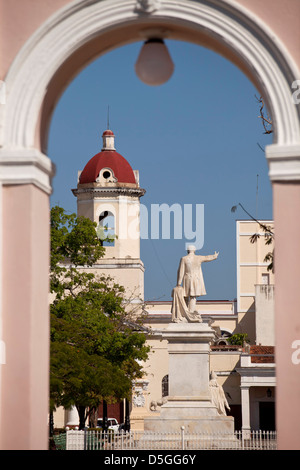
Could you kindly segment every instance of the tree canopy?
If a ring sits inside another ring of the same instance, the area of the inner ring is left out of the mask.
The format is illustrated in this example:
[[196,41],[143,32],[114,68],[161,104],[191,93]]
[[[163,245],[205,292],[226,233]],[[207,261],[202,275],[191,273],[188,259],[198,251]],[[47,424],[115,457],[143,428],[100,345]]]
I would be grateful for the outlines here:
[[80,427],[84,426],[87,415],[86,411],[97,407],[102,400],[119,400],[123,398],[130,398],[132,381],[143,375],[141,362],[147,359],[149,349],[146,343],[146,336],[140,329],[141,318],[129,310],[125,308],[124,288],[114,282],[111,277],[97,276],[88,269],[104,255],[105,250],[97,236],[95,223],[83,217],[78,217],[74,214],[68,215],[62,208],[55,206],[51,211],[51,249],[50,272],[50,288],[53,298],[50,306],[51,324],[51,344],[50,388],[51,410],[60,405],[68,408],[75,405],[79,413]]

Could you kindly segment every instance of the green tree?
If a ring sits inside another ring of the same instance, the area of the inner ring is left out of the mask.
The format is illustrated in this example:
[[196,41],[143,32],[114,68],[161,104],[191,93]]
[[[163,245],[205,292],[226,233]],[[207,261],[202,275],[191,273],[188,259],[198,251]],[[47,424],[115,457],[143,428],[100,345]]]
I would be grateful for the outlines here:
[[147,360],[149,348],[146,344],[146,334],[141,329],[142,318],[137,316],[135,311],[128,312],[124,305],[124,288],[113,282],[110,277],[96,276],[85,268],[93,265],[105,252],[97,236],[96,225],[88,219],[71,214],[67,215],[63,209],[56,206],[51,211],[51,260],[50,287],[54,298],[50,306],[51,324],[50,406],[51,410],[60,405],[66,408],[76,406],[80,419],[80,428],[84,427],[89,412],[97,408],[102,400],[119,400],[123,398],[130,398],[132,380],[143,375],[140,361]]
[[240,334],[234,334],[230,336],[227,340],[229,344],[234,345],[238,345],[242,346],[246,343],[249,343],[248,335],[247,333],[244,333]]

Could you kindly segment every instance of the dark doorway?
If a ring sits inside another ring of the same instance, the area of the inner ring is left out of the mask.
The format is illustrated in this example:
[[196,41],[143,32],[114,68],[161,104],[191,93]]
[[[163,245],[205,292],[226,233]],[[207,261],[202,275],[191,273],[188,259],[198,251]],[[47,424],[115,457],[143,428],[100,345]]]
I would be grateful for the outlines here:
[[275,403],[273,402],[260,402],[259,405],[259,422],[260,430],[267,431],[275,431]]
[[234,419],[234,427],[235,431],[238,431],[242,429],[242,416],[241,405],[234,405],[230,404],[230,411],[227,411],[227,415],[230,416],[232,416]]

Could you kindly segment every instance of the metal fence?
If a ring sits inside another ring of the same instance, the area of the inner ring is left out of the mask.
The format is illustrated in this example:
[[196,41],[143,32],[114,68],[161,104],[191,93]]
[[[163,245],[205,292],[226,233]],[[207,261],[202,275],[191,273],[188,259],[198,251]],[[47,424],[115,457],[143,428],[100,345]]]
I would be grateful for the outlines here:
[[241,431],[237,431],[233,433],[217,433],[213,434],[209,433],[188,433],[183,429],[179,432],[173,432],[167,433],[135,431],[118,433],[108,432],[104,432],[100,430],[85,430],[81,431],[73,430],[66,431],[66,450],[187,450],[277,450],[276,432],[270,431],[248,431],[246,434]]
[[54,435],[52,441],[51,443],[50,441],[50,449],[51,451],[54,447],[56,451],[57,450],[66,450],[66,433],[59,433],[61,434]]

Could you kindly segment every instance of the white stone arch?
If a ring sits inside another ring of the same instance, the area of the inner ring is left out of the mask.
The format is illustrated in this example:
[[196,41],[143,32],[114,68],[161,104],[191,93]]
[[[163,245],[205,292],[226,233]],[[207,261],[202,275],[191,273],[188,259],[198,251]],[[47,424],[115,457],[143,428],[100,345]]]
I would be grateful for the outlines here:
[[95,213],[95,217],[97,224],[99,221],[100,215],[105,212],[111,213],[114,218],[116,219],[117,214],[116,213],[116,209],[114,204],[110,202],[102,202],[97,209]]
[[[52,190],[50,181],[53,170],[51,163],[46,156],[46,148],[40,148],[36,140],[36,134],[47,89],[53,77],[72,54],[97,37],[104,38],[113,31],[123,33],[107,48],[99,46],[99,54],[128,42],[140,40],[147,36],[149,28],[160,28],[163,35],[170,38],[189,40],[202,43],[204,37],[209,38],[211,47],[221,44],[225,56],[229,55],[251,79],[263,94],[274,123],[274,143],[266,148],[266,153],[269,163],[271,179],[300,179],[299,160],[300,146],[299,108],[292,100],[292,85],[300,74],[295,64],[283,46],[267,26],[242,7],[229,0],[222,1],[210,0],[204,2],[185,0],[154,0],[146,2],[135,0],[75,0],[48,19],[31,37],[17,55],[5,79],[7,94],[6,106],[1,117],[0,156],[0,163],[3,167],[2,180],[5,185],[6,178],[14,183],[23,182],[33,182],[49,193]],[[55,96],[53,103],[59,98]],[[47,124],[44,133],[47,134]],[[16,168],[18,164],[19,175]]]

